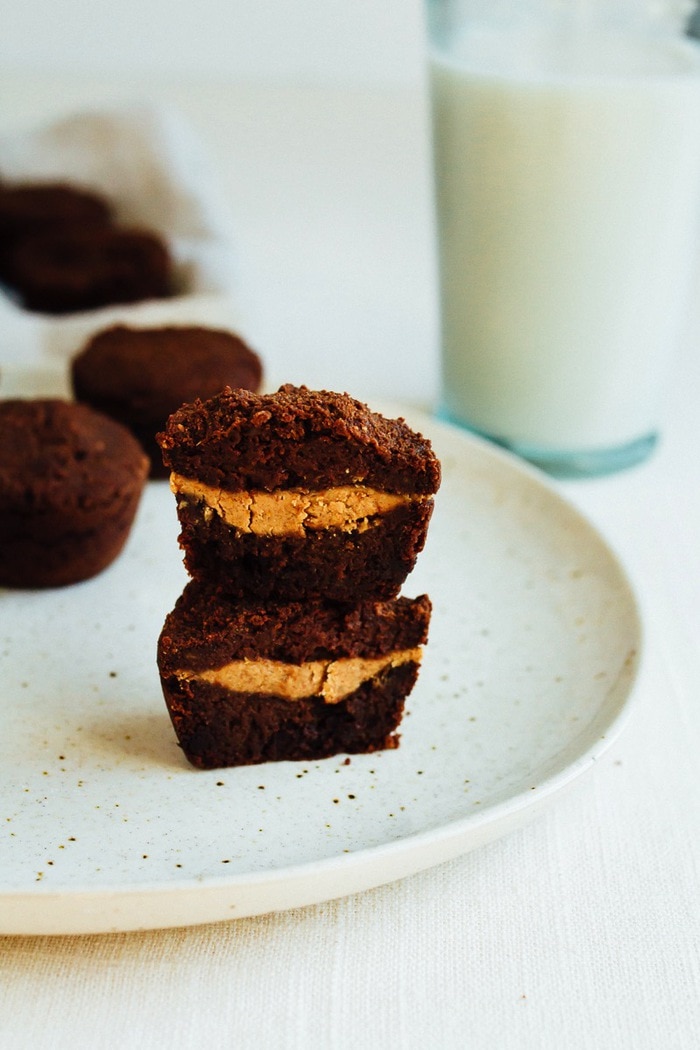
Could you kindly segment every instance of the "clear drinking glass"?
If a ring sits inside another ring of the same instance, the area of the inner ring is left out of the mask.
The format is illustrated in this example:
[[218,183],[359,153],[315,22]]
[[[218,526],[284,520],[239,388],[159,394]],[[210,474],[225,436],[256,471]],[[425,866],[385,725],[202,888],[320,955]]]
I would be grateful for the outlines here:
[[570,476],[604,473],[639,462],[649,454],[657,439],[661,396],[683,325],[700,243],[700,47],[682,35],[677,19],[654,19],[638,4],[557,3],[552,0],[427,0],[442,341],[442,415],[482,434],[556,474]]

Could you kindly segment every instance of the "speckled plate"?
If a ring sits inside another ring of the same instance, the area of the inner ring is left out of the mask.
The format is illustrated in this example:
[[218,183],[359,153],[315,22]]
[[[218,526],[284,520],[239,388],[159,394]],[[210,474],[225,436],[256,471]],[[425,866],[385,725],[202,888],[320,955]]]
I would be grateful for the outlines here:
[[0,592],[0,687],[3,709],[0,753],[0,933],[86,933],[188,925],[252,915],[327,900],[393,880],[466,852],[527,821],[591,766],[614,739],[624,720],[638,668],[641,631],[637,605],[624,571],[604,540],[539,474],[489,445],[423,416],[409,420],[432,438],[445,473],[426,548],[403,593],[429,592],[435,604],[431,637],[402,728],[399,750],[305,764],[285,763],[210,772],[195,772],[180,756],[163,702],[155,665],[155,645],[163,620],[184,584],[173,499],[165,483],[150,483],[126,551],[110,569],[93,581],[50,593]]

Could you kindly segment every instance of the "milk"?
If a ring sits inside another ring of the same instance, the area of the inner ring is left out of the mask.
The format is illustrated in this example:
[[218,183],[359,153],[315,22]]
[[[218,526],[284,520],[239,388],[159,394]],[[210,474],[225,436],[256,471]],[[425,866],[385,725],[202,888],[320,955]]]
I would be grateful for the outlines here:
[[501,27],[500,31],[472,30],[431,54],[431,76],[441,296],[444,410],[450,417],[509,445],[568,452],[616,449],[643,440],[656,431],[660,390],[684,319],[690,280],[700,243],[700,49],[681,40],[610,36],[598,31],[572,37],[549,31]]

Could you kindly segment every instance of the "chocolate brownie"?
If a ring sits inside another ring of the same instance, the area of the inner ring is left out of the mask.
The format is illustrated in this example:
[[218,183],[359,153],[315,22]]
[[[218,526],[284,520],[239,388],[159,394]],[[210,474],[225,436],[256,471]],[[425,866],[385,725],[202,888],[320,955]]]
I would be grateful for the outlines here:
[[130,303],[167,297],[174,294],[174,280],[170,253],[162,238],[152,231],[111,226],[93,226],[88,228],[51,231],[23,240],[12,256],[13,284],[24,309],[57,315],[94,309],[108,305]]
[[293,601],[316,596],[342,601],[395,597],[424,544],[441,470],[428,440],[411,430],[403,419],[387,419],[347,395],[286,385],[273,395],[227,390],[211,399],[185,405],[171,416],[159,439],[177,502],[186,569],[195,578],[216,579],[231,596]]
[[168,474],[155,436],[164,426],[168,417],[184,403],[199,397],[209,398],[228,386],[258,391],[262,376],[262,365],[259,357],[240,337],[231,332],[206,327],[166,327],[143,329],[115,325],[96,334],[72,363],[72,379],[75,396],[129,427],[141,443],[151,460],[151,477],[164,477]]
[[178,740],[189,763],[204,769],[282,760],[319,759],[342,752],[357,753],[397,747],[396,730],[402,717],[405,700],[416,682],[423,645],[427,639],[431,608],[428,596],[348,604],[314,600],[287,604],[239,602],[224,596],[214,585],[191,580],[166,620],[158,642],[158,663],[164,696]]
[[148,460],[134,437],[123,426],[84,405],[56,399],[0,400],[0,586],[19,588],[41,588],[63,586],[92,577],[107,567],[122,550],[130,530],[147,475]]
[[56,182],[42,183],[10,183],[0,186],[0,278],[12,285],[12,257],[18,245],[26,239],[45,232],[62,228],[81,228],[97,225],[108,225],[112,220],[112,210],[110,204],[98,193],[66,183]]

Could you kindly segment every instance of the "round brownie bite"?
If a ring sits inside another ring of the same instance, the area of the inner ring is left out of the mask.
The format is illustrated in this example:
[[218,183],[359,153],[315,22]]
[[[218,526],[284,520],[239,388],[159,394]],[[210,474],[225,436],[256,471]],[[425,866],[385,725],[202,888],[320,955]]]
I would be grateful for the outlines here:
[[93,577],[108,566],[122,550],[131,528],[147,476],[148,460],[134,437],[126,428],[88,406],[58,399],[12,399],[0,402],[0,580],[0,586],[16,588],[45,588],[69,585]]
[[227,597],[216,585],[191,580],[167,617],[158,642],[157,659],[164,698],[182,751],[193,766],[205,769],[273,761],[317,760],[342,752],[355,754],[396,748],[404,704],[417,679],[431,615],[431,602],[425,594],[415,599],[399,597],[390,601],[328,602],[318,597],[291,603],[244,602]]
[[397,595],[424,544],[442,471],[428,439],[411,429],[403,419],[389,419],[345,394],[286,385],[271,395],[228,389],[211,398],[188,403],[171,415],[159,439],[175,496],[186,569],[194,579],[215,580],[230,596],[280,601],[302,601],[319,594],[333,601],[356,601],[364,598],[389,599]]
[[174,280],[171,256],[166,244],[158,234],[147,230],[106,226],[94,226],[80,229],[62,229],[45,233],[23,240],[12,255],[12,282],[26,310],[57,315],[100,308],[109,305],[139,302],[144,300],[166,298],[174,294]]
[[12,256],[21,242],[35,235],[62,228],[80,228],[109,225],[112,220],[112,210],[107,200],[99,194],[84,188],[61,182],[23,182],[0,185],[0,278],[11,284],[13,280],[12,267]]
[[198,326],[139,328],[117,325],[96,333],[73,361],[71,371],[73,387],[76,398],[107,414],[128,427],[138,439],[151,460],[151,476],[165,478],[169,472],[164,466],[156,435],[164,427],[168,417],[185,403],[214,396],[226,387],[258,391],[262,378],[262,364],[258,355],[237,335],[228,331]]

